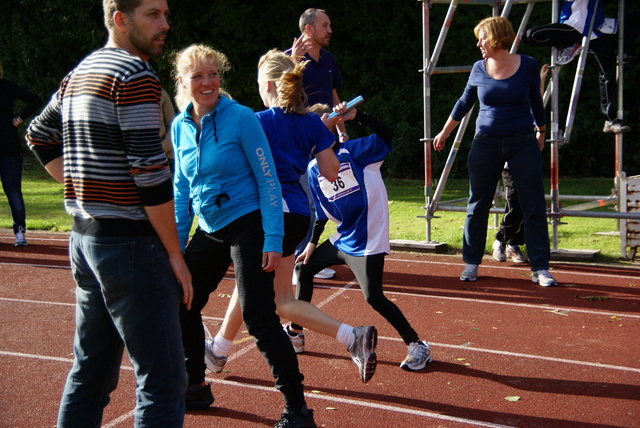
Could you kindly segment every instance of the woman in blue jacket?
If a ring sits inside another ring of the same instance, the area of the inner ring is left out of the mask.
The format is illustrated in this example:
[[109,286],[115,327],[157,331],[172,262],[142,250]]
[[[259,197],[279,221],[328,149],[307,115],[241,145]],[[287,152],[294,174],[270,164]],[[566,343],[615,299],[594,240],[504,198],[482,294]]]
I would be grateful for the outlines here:
[[[187,409],[205,409],[213,403],[210,385],[205,382],[204,346],[205,336],[201,313],[211,292],[215,290],[233,261],[243,319],[258,348],[267,361],[276,380],[276,387],[284,395],[285,409],[280,422],[284,426],[314,426],[312,411],[306,406],[297,358],[276,313],[273,277],[282,255],[283,222],[281,192],[268,142],[253,111],[220,94],[220,75],[230,68],[225,55],[207,46],[195,44],[179,52],[175,62],[177,102],[181,112],[171,125],[176,167],[174,182],[176,221],[185,259],[193,278],[194,297],[191,309],[181,308],[181,322],[188,380],[189,385],[186,398]],[[194,214],[199,218],[197,230],[187,245]]]

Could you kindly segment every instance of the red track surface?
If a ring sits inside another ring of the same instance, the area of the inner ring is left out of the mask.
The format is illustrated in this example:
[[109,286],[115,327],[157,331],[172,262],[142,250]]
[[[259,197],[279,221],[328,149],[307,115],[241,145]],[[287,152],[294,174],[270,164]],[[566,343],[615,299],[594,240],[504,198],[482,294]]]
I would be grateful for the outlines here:
[[[385,294],[397,303],[420,335],[431,344],[435,361],[421,372],[409,373],[398,368],[407,351],[393,328],[367,305],[349,269],[338,266],[336,278],[318,281],[313,301],[327,313],[350,325],[376,325],[379,332],[377,373],[369,383],[362,385],[346,350],[333,339],[307,331],[307,352],[299,356],[309,404],[320,427],[452,427],[475,426],[557,427],[640,427],[640,270],[610,266],[552,263],[553,273],[562,286],[546,289],[530,282],[528,266],[494,262],[488,255],[475,283],[460,282],[458,276],[463,266],[460,257],[395,253],[386,259]],[[29,247],[14,249],[11,231],[0,230],[0,427],[54,427],[58,402],[71,361],[74,320],[74,287],[67,259],[67,234],[28,232]],[[228,427],[273,426],[283,407],[267,366],[244,330],[240,333],[223,374],[208,374],[216,400],[211,410],[186,414],[185,427],[223,426]],[[128,360],[123,362],[121,382],[104,414],[104,427],[132,427],[135,383]],[[204,313],[207,329],[216,333],[233,286],[232,271],[211,299]]]

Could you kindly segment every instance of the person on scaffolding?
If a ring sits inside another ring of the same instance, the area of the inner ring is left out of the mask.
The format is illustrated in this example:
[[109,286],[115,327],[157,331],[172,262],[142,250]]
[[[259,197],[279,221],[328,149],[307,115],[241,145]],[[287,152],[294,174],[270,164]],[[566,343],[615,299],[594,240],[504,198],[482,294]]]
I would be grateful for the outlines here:
[[560,49],[555,65],[565,65],[571,62],[582,50],[582,38],[588,36],[592,17],[595,16],[588,52],[594,55],[599,69],[601,110],[607,117],[604,124],[603,132],[614,133],[627,133],[633,129],[617,117],[617,89],[616,74],[617,20],[613,18],[606,18],[602,10],[602,0],[565,0],[562,6],[559,22],[533,27],[527,30],[523,38],[524,42],[532,46],[540,46],[555,47]]

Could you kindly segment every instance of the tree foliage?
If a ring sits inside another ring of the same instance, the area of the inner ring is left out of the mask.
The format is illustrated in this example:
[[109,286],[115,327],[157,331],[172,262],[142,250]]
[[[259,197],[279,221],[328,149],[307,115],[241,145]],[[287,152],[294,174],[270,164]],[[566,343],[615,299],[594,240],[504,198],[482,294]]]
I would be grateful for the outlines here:
[[[333,34],[330,49],[339,63],[345,84],[339,91],[341,98],[347,100],[362,94],[365,99],[362,109],[383,119],[395,129],[394,150],[385,164],[385,174],[390,177],[424,179],[424,147],[421,141],[424,135],[422,35],[422,2],[414,0],[389,1],[385,0],[317,1],[314,5],[298,0],[218,0],[210,2],[191,0],[170,1],[172,26],[164,55],[151,60],[166,89],[173,93],[171,70],[172,53],[194,42],[206,43],[226,53],[234,67],[224,78],[223,85],[239,102],[258,110],[263,108],[256,88],[257,62],[261,54],[272,48],[286,49],[299,34],[298,17],[309,5],[326,9],[332,21]],[[3,12],[0,16],[0,58],[7,77],[29,88],[46,99],[56,90],[63,76],[85,56],[105,43],[107,35],[103,22],[101,2],[81,0],[4,0]],[[594,63],[589,61],[585,70],[579,105],[571,141],[560,149],[560,174],[566,176],[613,176],[615,162],[614,137],[601,131],[605,116],[600,112],[598,73]],[[470,65],[480,57],[472,29],[479,20],[492,14],[489,6],[468,5],[460,3],[438,63],[439,66]],[[431,138],[440,130],[464,87],[468,74],[435,74],[431,78]],[[625,119],[639,131],[637,101],[640,90],[636,84],[640,73],[637,63],[625,66]],[[640,174],[640,139],[635,131],[625,136],[623,167],[629,175]],[[430,35],[432,52],[447,11],[447,4],[430,4]],[[471,142],[472,128],[470,124],[452,171],[453,178],[466,178],[466,155]],[[575,61],[561,71],[561,110],[566,112],[575,70]],[[529,26],[551,22],[550,2],[536,4]],[[549,49],[521,46],[519,52],[533,56],[542,64],[549,61]],[[447,156],[446,152],[432,154],[433,176],[439,176]],[[513,5],[511,17],[516,29],[526,6]],[[627,52],[637,56],[638,41],[627,47]],[[616,4],[606,4],[608,15],[616,15]],[[349,124],[352,136],[365,131]],[[627,9],[638,8],[637,2],[627,2]],[[547,165],[549,156],[546,149],[544,155]]]

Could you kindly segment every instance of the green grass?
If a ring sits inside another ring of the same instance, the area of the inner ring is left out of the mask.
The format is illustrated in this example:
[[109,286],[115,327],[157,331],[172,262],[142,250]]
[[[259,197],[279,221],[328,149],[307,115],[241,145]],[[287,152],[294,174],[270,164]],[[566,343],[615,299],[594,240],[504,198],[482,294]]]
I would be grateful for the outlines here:
[[[23,192],[27,209],[27,227],[32,230],[69,231],[73,220],[64,210],[62,185],[53,180],[32,157],[26,156],[23,180]],[[426,219],[418,217],[425,215],[424,183],[417,180],[386,180],[389,197],[390,223],[390,238],[417,241],[425,241],[427,237],[426,230]],[[624,263],[620,256],[619,239],[618,235],[599,235],[598,232],[611,232],[617,230],[617,220],[596,218],[564,217],[558,229],[558,249],[601,250],[595,261],[611,263]],[[439,211],[431,223],[431,240],[446,243],[448,252],[455,253],[460,252],[464,213]],[[614,180],[606,178],[579,179],[561,179],[559,186],[560,194],[595,195],[610,195]],[[449,180],[440,202],[468,197],[468,182],[464,180]],[[0,228],[8,228],[12,226],[4,193],[0,192],[1,208]],[[489,253],[494,230],[495,217],[491,215],[486,249]],[[336,229],[329,224],[323,236],[326,237]],[[616,209],[612,206],[596,209],[602,211],[610,211]],[[566,207],[577,202],[565,202],[562,206]],[[549,188],[548,182],[544,188]]]

